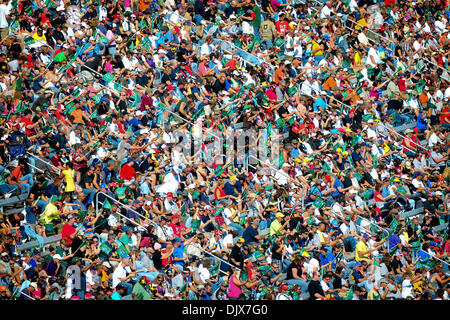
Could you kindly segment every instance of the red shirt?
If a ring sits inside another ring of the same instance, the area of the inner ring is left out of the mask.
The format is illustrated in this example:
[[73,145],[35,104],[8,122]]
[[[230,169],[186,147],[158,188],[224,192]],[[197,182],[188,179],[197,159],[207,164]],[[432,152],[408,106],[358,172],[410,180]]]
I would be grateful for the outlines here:
[[125,180],[130,180],[134,179],[136,172],[134,168],[127,164],[125,164],[121,169],[120,173],[120,177]]
[[277,21],[275,24],[275,26],[278,32],[279,32],[283,35],[281,36],[284,37],[286,32],[290,30],[291,29],[289,23],[287,21],[283,20],[284,21]]
[[236,61],[234,59],[230,59],[225,65],[224,67],[228,68],[227,71],[227,72],[231,72],[235,70],[236,70]]
[[448,107],[444,107],[442,111],[443,114],[441,115],[440,119],[440,123],[447,123],[446,119],[447,120],[450,120],[450,109]]
[[34,123],[30,120],[27,117],[23,116],[20,121],[20,122],[24,123],[25,127],[25,132],[27,136],[31,136],[31,135],[35,134],[34,128],[33,130],[30,130],[26,127],[29,125],[33,125]]
[[215,192],[214,190],[214,194],[215,200],[219,200],[219,198],[217,197],[217,193],[219,190],[219,196],[221,197],[225,197],[226,195],[225,190],[219,187],[216,187]]
[[182,223],[181,222],[178,224],[170,223],[170,227],[171,227],[173,231],[175,236],[177,237],[181,237],[181,233],[187,230],[186,226]]
[[[411,150],[417,149],[417,146],[413,143],[419,144],[420,141],[419,140],[417,136],[413,135],[412,134],[410,138],[406,137],[403,140],[402,146],[406,147],[406,139],[407,139],[413,142],[412,145],[412,147],[408,147],[409,149],[413,149]],[[409,151],[411,151],[405,148],[403,150],[404,154],[405,153]]]
[[70,245],[72,241],[73,240],[69,237],[76,231],[76,228],[68,223],[67,223],[63,226],[62,231],[62,239],[67,239],[67,245]]

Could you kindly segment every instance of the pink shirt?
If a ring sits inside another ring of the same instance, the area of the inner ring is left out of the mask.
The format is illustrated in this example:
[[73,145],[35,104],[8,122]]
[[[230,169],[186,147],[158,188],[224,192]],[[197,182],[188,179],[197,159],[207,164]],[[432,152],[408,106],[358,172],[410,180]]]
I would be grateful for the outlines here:
[[111,73],[113,72],[113,68],[111,63],[110,62],[106,62],[105,65],[105,69],[107,72],[111,72]]
[[235,284],[233,280],[234,280],[235,276],[233,275],[231,275],[229,283],[228,296],[234,298],[238,298],[242,291],[240,287]]

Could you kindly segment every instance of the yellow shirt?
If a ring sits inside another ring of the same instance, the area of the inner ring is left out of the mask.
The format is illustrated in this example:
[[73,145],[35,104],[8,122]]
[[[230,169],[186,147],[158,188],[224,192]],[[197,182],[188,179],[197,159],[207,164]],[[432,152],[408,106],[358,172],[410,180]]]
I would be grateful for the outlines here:
[[49,223],[54,220],[58,218],[58,214],[59,210],[58,209],[53,203],[49,202],[45,208],[43,215],[43,219],[45,223]]
[[45,34],[41,34],[43,35],[40,37],[38,36],[37,32],[33,34],[32,37],[37,40],[39,41],[46,42],[46,38]]
[[367,23],[365,19],[363,18],[357,21],[358,24],[355,26],[355,30],[359,30],[363,28],[363,27],[367,27]]
[[[320,46],[317,42],[313,40],[312,43],[312,51],[316,50],[320,48]],[[323,51],[322,50],[318,50],[315,54],[314,52],[314,55],[323,55]]]
[[361,65],[362,63],[362,59],[359,53],[358,52],[356,53],[355,54],[354,60],[356,65]]
[[64,175],[66,187],[65,188],[65,192],[71,192],[75,191],[75,187],[74,178],[75,172],[73,169],[69,169],[67,170],[63,170],[62,173]]
[[281,229],[282,225],[278,220],[275,220],[271,223],[270,228],[270,236],[273,236],[275,234],[282,234],[278,231]]
[[361,256],[357,253],[360,252],[367,252],[369,248],[368,247],[362,240],[357,243],[355,251],[355,260],[358,261],[362,260],[363,258],[368,259],[369,259],[369,255],[368,254]]

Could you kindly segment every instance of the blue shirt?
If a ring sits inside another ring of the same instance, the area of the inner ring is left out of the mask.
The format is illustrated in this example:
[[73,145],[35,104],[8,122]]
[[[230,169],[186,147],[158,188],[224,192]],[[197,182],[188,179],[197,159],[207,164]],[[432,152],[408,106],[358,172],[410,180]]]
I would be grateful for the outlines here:
[[338,191],[338,187],[344,188],[344,185],[342,183],[339,179],[336,179],[334,183],[333,188],[334,188],[337,190],[332,193],[332,197],[337,197],[343,194],[343,193]]
[[314,106],[314,111],[322,111],[326,108],[327,104],[325,100],[324,100],[320,97],[316,99]]
[[[184,246],[184,245],[182,242],[179,247],[174,247],[174,250],[172,254],[173,258],[183,258]],[[173,263],[179,265],[184,266],[184,261],[176,261]]]
[[293,148],[290,153],[290,156],[294,159],[299,157],[300,153],[299,149],[297,148]]
[[233,185],[228,182],[225,184],[224,189],[226,195],[239,196],[238,191],[240,194],[241,190],[240,190],[242,186],[240,182],[238,181]]
[[139,125],[142,125],[142,122],[136,118],[134,116],[128,123],[128,125],[131,125],[133,133],[134,132],[136,131],[139,130]]

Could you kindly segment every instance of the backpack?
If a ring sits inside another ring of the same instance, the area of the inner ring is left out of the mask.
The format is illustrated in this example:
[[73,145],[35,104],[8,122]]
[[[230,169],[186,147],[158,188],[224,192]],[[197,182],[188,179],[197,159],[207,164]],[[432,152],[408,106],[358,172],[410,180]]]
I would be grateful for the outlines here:
[[27,138],[24,134],[18,131],[13,131],[10,136],[8,150],[12,157],[18,157],[26,154],[26,150]]

